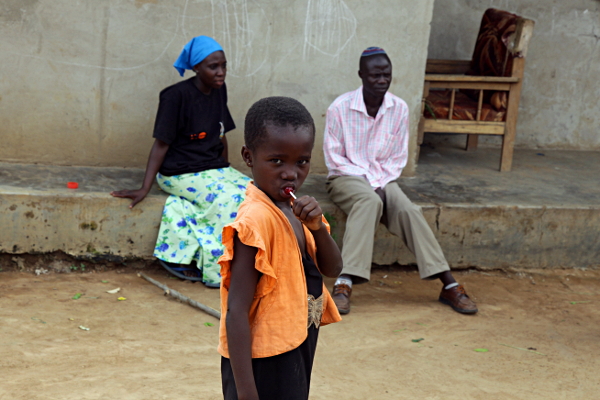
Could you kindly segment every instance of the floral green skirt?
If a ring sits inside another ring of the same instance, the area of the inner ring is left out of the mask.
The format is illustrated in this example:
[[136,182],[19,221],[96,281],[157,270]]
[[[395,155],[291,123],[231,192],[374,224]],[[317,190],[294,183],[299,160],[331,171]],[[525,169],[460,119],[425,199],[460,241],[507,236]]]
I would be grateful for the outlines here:
[[164,191],[170,194],[165,204],[155,250],[154,256],[164,261],[187,265],[195,261],[197,266],[202,272],[203,283],[218,284],[221,279],[218,259],[223,253],[221,238],[222,227],[235,219],[240,203],[244,200],[246,188],[251,179],[231,167],[173,176],[164,176],[157,173],[157,182]]

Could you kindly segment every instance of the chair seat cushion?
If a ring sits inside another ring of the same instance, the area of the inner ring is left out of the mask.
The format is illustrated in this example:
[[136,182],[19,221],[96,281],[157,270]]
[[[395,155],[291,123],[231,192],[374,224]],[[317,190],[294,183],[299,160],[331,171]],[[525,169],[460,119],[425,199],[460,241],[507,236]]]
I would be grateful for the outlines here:
[[[448,115],[450,106],[451,90],[431,90],[426,99],[426,104],[424,112],[425,118],[448,119]],[[469,120],[473,121],[477,120],[477,102],[472,100],[470,97],[463,93],[456,91],[454,106],[452,116],[452,120]],[[497,110],[489,104],[485,103],[482,106],[480,121],[487,121],[500,122],[505,121],[506,114],[505,109]]]

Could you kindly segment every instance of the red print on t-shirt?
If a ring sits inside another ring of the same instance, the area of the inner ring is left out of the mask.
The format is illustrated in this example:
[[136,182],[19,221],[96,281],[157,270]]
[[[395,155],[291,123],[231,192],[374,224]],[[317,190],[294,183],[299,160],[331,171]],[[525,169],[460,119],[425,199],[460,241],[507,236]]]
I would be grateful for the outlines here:
[[203,139],[207,136],[206,132],[202,132],[198,133],[190,135],[190,139],[192,140],[196,140]]

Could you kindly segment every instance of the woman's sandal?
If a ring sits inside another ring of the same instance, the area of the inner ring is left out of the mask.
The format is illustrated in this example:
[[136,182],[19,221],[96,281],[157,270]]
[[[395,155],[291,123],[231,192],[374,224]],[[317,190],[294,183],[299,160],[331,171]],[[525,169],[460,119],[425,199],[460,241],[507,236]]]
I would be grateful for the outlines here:
[[[200,270],[189,265],[172,263],[168,262],[158,259],[159,263],[169,272],[175,276],[182,279],[197,282],[202,282],[202,273]],[[220,283],[203,282],[206,287],[211,288],[220,288]],[[183,272],[188,271],[197,276],[186,276]]]
[[[202,281],[202,273],[200,270],[189,265],[172,263],[168,262],[158,259],[159,263],[169,272],[175,276],[182,279],[186,280],[195,281]],[[198,276],[187,276],[182,272],[189,271]]]

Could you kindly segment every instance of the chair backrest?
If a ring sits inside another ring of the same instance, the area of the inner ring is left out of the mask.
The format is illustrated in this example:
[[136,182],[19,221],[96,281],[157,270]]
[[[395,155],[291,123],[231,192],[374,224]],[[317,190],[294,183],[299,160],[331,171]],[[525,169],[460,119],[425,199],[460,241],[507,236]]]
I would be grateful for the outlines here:
[[[489,8],[483,15],[479,32],[469,69],[466,73],[467,75],[523,78],[523,60],[526,55],[528,44],[533,32],[534,21],[519,16],[505,11]],[[504,92],[485,91],[483,101],[490,104],[498,111],[505,111],[507,107],[508,94]],[[475,90],[461,90],[474,100],[477,100],[479,93]],[[520,68],[513,68],[515,59],[519,60]]]
[[513,62],[515,57],[525,57],[529,41],[531,37],[534,23],[533,21],[505,11],[490,8],[484,13],[469,70],[468,75],[505,77],[513,75]]

